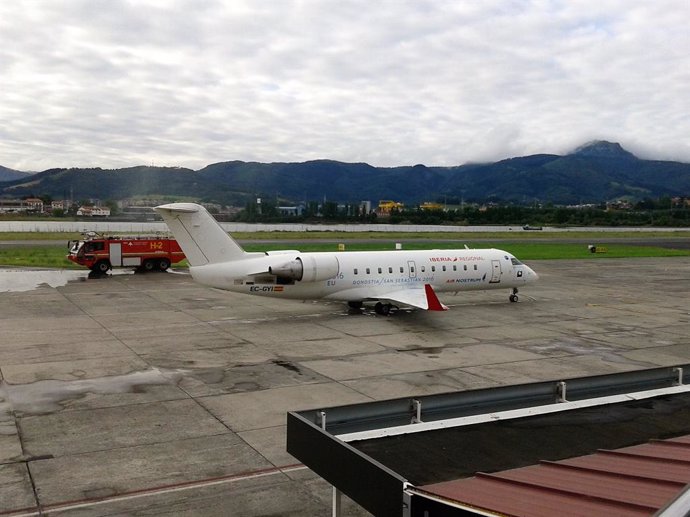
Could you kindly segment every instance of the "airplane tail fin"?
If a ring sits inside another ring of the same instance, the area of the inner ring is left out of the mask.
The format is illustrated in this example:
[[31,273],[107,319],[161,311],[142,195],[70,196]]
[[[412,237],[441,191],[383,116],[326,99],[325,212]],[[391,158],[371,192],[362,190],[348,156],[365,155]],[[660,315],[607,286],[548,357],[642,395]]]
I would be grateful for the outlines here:
[[191,266],[198,266],[213,263],[226,262],[240,259],[245,256],[245,252],[237,242],[229,235],[225,231],[203,206],[191,203],[173,203],[156,207],[155,210],[161,215],[175,237]]

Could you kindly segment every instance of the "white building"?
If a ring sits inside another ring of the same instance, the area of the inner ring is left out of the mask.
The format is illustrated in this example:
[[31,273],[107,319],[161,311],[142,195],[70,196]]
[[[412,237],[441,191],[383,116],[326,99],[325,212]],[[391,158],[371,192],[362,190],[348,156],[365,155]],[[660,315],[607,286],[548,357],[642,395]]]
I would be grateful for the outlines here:
[[78,208],[76,215],[78,216],[93,217],[109,217],[111,212],[109,207],[105,207],[87,206],[83,206]]

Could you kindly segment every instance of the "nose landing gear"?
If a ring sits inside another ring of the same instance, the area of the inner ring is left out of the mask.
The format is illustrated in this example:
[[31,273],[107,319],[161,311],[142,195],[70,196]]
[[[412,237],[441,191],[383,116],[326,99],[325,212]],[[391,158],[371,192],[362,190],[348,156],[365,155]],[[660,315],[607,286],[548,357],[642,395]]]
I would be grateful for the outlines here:
[[511,291],[511,293],[509,297],[510,302],[517,302],[519,298],[517,294],[518,292],[518,288],[512,288]]

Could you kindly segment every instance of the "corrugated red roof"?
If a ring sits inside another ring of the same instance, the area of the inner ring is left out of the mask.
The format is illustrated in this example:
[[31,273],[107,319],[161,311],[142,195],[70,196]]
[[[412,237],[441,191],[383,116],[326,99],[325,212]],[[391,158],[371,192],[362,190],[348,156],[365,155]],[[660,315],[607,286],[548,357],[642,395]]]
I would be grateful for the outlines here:
[[602,450],[594,454],[555,462],[543,461],[539,464],[490,474],[479,473],[472,477],[417,487],[420,492],[486,511],[514,517],[588,516],[598,515],[615,516],[651,516],[679,495],[690,481],[690,435],[682,437],[623,448],[612,451]]

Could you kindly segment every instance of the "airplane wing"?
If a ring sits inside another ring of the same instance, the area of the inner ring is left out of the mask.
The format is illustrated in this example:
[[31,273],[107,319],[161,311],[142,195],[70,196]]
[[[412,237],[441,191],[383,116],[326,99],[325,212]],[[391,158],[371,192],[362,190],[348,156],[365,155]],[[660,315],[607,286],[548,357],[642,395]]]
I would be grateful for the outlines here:
[[443,311],[448,310],[448,307],[441,303],[431,285],[425,283],[424,287],[400,289],[381,294],[375,298],[388,300],[419,308],[424,310],[439,311]]

